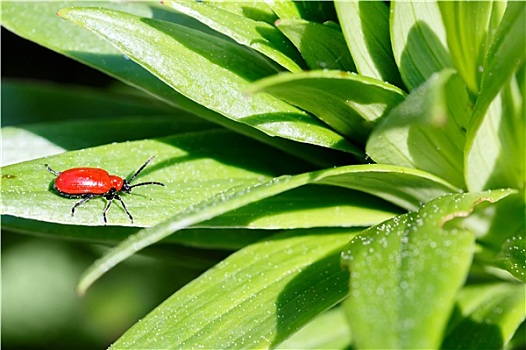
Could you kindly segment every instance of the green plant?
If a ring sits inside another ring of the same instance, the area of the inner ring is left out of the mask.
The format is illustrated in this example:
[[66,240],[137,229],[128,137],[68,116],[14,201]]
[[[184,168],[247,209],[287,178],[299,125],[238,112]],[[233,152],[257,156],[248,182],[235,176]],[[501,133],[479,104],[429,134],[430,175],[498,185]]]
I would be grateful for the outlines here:
[[[159,99],[171,108],[143,110],[133,119],[108,118],[89,103],[93,118],[4,129],[4,143],[13,143],[23,136],[28,146],[47,140],[39,155],[24,153],[19,156],[36,159],[2,167],[2,212],[6,229],[63,238],[85,239],[110,244],[127,236],[87,270],[78,286],[81,294],[106,271],[143,248],[162,242],[184,264],[213,267],[168,298],[114,343],[113,348],[265,348],[270,347],[453,348],[524,346],[519,327],[525,321],[524,154],[525,3],[521,2],[427,2],[423,3],[341,2],[198,3],[165,1],[163,6],[147,3],[3,3],[3,26],[24,37],[98,69],[148,94],[137,97],[147,104]],[[125,198],[136,222],[131,226],[125,214],[114,210],[109,216],[110,226],[101,230],[101,206],[90,202],[70,218],[71,200],[57,197],[49,188],[53,176],[44,171],[44,162],[59,170],[81,165],[99,166],[125,176],[152,155],[157,157],[140,181],[157,180],[169,188],[151,188]],[[292,334],[311,321],[310,329],[326,331]],[[226,258],[210,255],[211,250],[233,253]],[[63,135],[57,156],[56,136]],[[71,130],[99,130],[95,135]]]

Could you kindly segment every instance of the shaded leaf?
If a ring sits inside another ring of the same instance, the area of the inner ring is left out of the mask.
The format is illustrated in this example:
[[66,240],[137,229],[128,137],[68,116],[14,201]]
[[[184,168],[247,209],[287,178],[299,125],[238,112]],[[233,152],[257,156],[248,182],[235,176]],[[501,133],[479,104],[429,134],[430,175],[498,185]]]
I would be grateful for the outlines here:
[[121,142],[169,135],[211,129],[221,129],[215,125],[182,112],[180,115],[158,115],[110,117],[47,123],[33,124],[27,124],[14,127],[2,127],[2,151],[3,155],[2,159],[3,165],[11,164],[61,153],[66,151],[79,149],[117,142]]
[[334,10],[334,6],[331,2],[325,1],[301,1],[301,2],[289,0],[274,0],[272,1],[267,1],[268,6],[282,19],[302,19],[322,23],[328,21],[336,21],[336,15]]
[[[2,83],[1,95],[2,99],[2,127],[8,126],[31,123],[81,119],[127,117],[133,116],[177,114],[177,115],[188,114],[157,100],[141,94],[137,89],[135,94],[109,89],[91,88],[84,86],[50,84],[42,82],[30,82],[4,79]],[[195,124],[205,124],[199,118],[193,118]]]
[[394,56],[402,78],[407,88],[411,91],[427,80],[433,73],[438,72],[446,68],[452,67],[451,57],[447,45],[446,34],[437,2],[392,2],[391,7],[390,24],[391,40]]
[[269,24],[273,24],[278,18],[277,16],[268,5],[268,4],[264,2],[254,1],[256,2],[236,1],[207,0],[202,2],[215,6],[214,7],[222,9],[237,15],[241,16],[257,21],[261,21],[265,22]]
[[402,215],[365,230],[351,241],[342,254],[342,262],[348,267],[350,274],[350,297],[345,303],[349,321],[358,346],[366,348],[438,348],[449,317],[454,305],[456,294],[467,276],[474,251],[474,235],[449,223],[454,218],[468,216],[475,206],[482,201],[495,202],[513,192],[504,190],[474,194],[459,194],[445,195],[427,203],[418,211]]
[[326,25],[299,19],[279,19],[276,23],[277,28],[294,44],[301,54],[310,69],[337,69],[345,71],[355,71],[355,65],[345,43],[344,37],[339,27]]
[[374,130],[367,143],[366,152],[372,159],[379,163],[393,164],[425,170],[443,178],[459,187],[464,187],[463,156],[463,151],[465,140],[465,131],[470,113],[470,104],[465,87],[453,70],[448,69],[434,74],[423,84],[409,95],[406,100],[391,111]]
[[[489,266],[494,267],[498,267],[499,269],[491,269],[491,274],[498,274],[502,279],[503,275],[501,269],[504,269],[520,280],[524,281],[525,277],[526,267],[524,263],[526,260],[526,250],[524,246],[524,237],[526,230],[526,223],[524,219],[526,211],[523,194],[519,193],[509,196],[495,203],[482,203],[476,207],[472,214],[467,218],[463,219],[456,225],[461,225],[462,229],[470,230],[476,234],[478,246],[475,263],[475,268],[481,268],[487,272]],[[503,276],[510,278],[507,274]]]
[[502,246],[502,249],[497,256],[497,264],[501,266],[522,282],[526,282],[526,242],[525,235],[526,233],[523,229],[507,239]]
[[[9,231],[41,237],[57,239],[67,239],[87,243],[95,243],[113,246],[139,230],[135,227],[115,226],[88,226],[57,224],[48,222],[26,219],[8,215],[2,215],[2,227]],[[189,228],[175,233],[162,240],[159,244],[169,244],[174,256],[171,260],[177,259],[174,254],[184,252],[187,259],[197,251],[185,248],[192,247],[205,249],[227,250],[236,250],[272,235],[276,231],[248,229],[226,229],[216,228],[212,229],[202,228]],[[175,244],[180,245],[179,249],[175,248]]]
[[526,288],[524,284],[498,283],[499,284],[474,285],[463,288],[459,293],[455,307],[456,314],[451,323],[441,348],[446,349],[475,349],[479,348],[492,349],[502,349],[509,341],[519,326],[526,318],[526,307],[525,302]]
[[385,3],[376,1],[335,1],[335,5],[344,36],[358,72],[362,75],[388,82],[401,88],[404,86],[394,59],[391,44],[389,32],[389,8]]

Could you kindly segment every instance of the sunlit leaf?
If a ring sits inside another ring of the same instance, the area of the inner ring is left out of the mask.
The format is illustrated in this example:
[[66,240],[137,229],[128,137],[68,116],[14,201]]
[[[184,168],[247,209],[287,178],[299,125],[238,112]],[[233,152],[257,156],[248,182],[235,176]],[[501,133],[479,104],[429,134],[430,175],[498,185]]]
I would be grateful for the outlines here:
[[[192,133],[185,133],[165,139],[129,142],[114,144],[67,153],[34,161],[16,164],[2,168],[2,214],[67,224],[102,225],[103,199],[93,199],[78,209],[74,217],[69,213],[75,201],[58,195],[51,190],[55,176],[44,167],[46,163],[57,171],[80,166],[102,167],[111,173],[127,178],[152,155],[156,157],[153,163],[141,173],[140,181],[157,181],[165,183],[167,187],[153,186],[139,187],[132,194],[123,196],[129,210],[135,218],[135,226],[149,226],[166,218],[176,212],[197,203],[226,189],[244,184],[251,185],[270,179],[272,175],[280,174],[301,165],[293,158],[249,139],[225,130],[210,130]],[[117,203],[108,215],[110,224],[130,225],[130,221]],[[258,158],[270,157],[265,166],[263,162],[254,163],[250,160],[260,152],[264,152]],[[38,200],[39,206],[33,205]]]
[[453,309],[456,294],[466,278],[474,251],[474,234],[448,224],[454,218],[468,216],[475,206],[482,201],[495,202],[513,192],[504,190],[474,194],[455,194],[443,196],[423,205],[420,210],[403,215],[369,228],[353,239],[342,254],[342,262],[348,267],[350,274],[350,298],[345,302],[349,321],[359,347],[368,348],[438,348],[449,317]]
[[297,72],[303,69],[299,66],[304,64],[301,57],[288,40],[275,27],[260,21],[256,21],[205,3],[185,1],[186,2],[164,1],[164,3],[177,11],[193,17],[221,33],[230,37],[238,43],[249,47],[263,54],[290,71]]
[[97,8],[68,8],[60,11],[59,15],[92,31],[109,41],[129,57],[136,61],[178,92],[205,107],[221,114],[232,120],[252,126],[271,136],[278,136],[297,141],[350,152],[354,153],[354,148],[345,139],[305,113],[267,94],[260,94],[248,96],[244,93],[250,82],[276,72],[275,68],[262,56],[223,39],[173,23],[135,16],[123,12]]
[[358,144],[363,144],[367,138],[376,121],[405,98],[405,94],[396,87],[377,80],[352,73],[337,71],[312,71],[303,73],[289,74],[282,74],[260,80],[253,84],[248,91],[253,93],[261,91],[269,93],[303,109],[318,117],[341,134]]
[[[309,146],[277,137],[271,137],[247,125],[227,118],[181,95],[114,47],[105,40],[90,32],[58,17],[56,13],[62,8],[75,5],[94,6],[116,9],[140,16],[136,18],[152,18],[182,25],[213,36],[218,34],[199,22],[170,10],[165,6],[147,2],[100,2],[55,1],[51,2],[6,2],[2,4],[2,25],[14,33],[104,72],[148,93],[162,101],[238,132],[302,157],[308,157],[313,163],[328,165],[333,163],[342,156],[322,148]],[[209,43],[205,43],[205,50]]]
[[160,348],[194,348],[201,347],[222,349],[231,348],[267,348],[278,344],[315,316],[344,298],[348,288],[348,276],[339,266],[339,251],[350,238],[356,234],[357,230],[341,230],[331,233],[324,231],[308,231],[303,234],[280,234],[256,244],[251,245],[235,253],[173,295],[123,335],[111,348],[115,349]]
[[[478,129],[484,118],[486,111],[510,78],[524,61],[526,56],[526,34],[524,30],[524,24],[526,20],[526,4],[523,2],[509,2],[506,9],[488,52],[483,71],[480,90],[475,107],[472,123],[470,127],[470,135],[476,134]],[[468,143],[467,151],[472,146]],[[472,141],[470,136],[467,141]]]
[[513,75],[510,81],[506,83],[501,91],[491,103],[485,113],[484,118],[478,126],[476,133],[468,133],[468,140],[470,147],[465,159],[466,173],[466,182],[469,190],[473,191],[508,187],[524,189],[526,180],[524,175],[525,163],[525,130],[526,124],[524,95],[520,92],[518,84]]
[[292,349],[310,349],[314,350],[319,349],[346,349],[350,347],[352,337],[343,308],[339,307],[335,307],[317,317],[312,321],[291,337],[275,348],[279,350]]
[[440,1],[437,2],[441,12],[447,36],[447,42],[452,56],[453,64],[466,83],[472,95],[476,96],[479,90],[480,84],[488,49],[494,38],[499,23],[506,7],[506,2],[496,1],[467,2],[459,1]]
[[89,286],[112,267],[142,249],[161,240],[177,231],[191,226],[248,205],[293,189],[312,183],[333,185],[360,190],[374,195],[405,207],[417,208],[420,203],[424,203],[444,193],[457,192],[458,189],[427,173],[402,168],[374,165],[363,165],[329,169],[292,176],[285,176],[277,177],[267,182],[250,185],[248,181],[235,187],[230,188],[178,212],[170,218],[148,229],[141,230],[128,238],[97,261],[84,273],[78,287],[79,293],[84,293]]

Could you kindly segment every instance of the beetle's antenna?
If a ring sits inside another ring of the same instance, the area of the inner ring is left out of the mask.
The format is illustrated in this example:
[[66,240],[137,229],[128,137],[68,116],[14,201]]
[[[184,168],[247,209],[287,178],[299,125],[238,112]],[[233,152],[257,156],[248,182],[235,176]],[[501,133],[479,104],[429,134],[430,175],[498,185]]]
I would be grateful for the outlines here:
[[130,188],[130,189],[134,187],[136,187],[144,185],[156,185],[165,186],[165,184],[158,182],[145,182],[137,184],[136,184],[128,187]]
[[[154,157],[155,156],[151,156],[141,167],[137,170],[129,180],[126,181],[129,183],[131,183],[138,174],[151,162]],[[130,186],[133,187],[135,187],[134,186]],[[138,185],[134,185],[136,186]]]
[[45,166],[47,169],[49,171],[54,174],[54,175],[59,176],[61,173],[54,170],[47,164],[45,164]]

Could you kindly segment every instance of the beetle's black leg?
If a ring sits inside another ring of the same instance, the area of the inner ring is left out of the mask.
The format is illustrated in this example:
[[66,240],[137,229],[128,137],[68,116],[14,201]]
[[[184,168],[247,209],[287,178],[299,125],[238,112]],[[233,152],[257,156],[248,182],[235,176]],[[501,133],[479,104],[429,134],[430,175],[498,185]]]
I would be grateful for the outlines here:
[[132,216],[127,209],[121,197],[117,194],[116,195],[115,193],[114,198],[120,201],[123,207],[123,208],[127,214],[130,219],[132,224],[133,224],[133,218]]
[[113,201],[114,197],[113,195],[110,197],[106,197],[108,201],[108,203],[105,208],[103,212],[103,219],[105,226],[107,223],[107,218],[106,214],[110,207]]
[[92,194],[88,194],[84,196],[83,196],[82,200],[78,202],[72,207],[71,212],[71,216],[74,216],[75,210],[77,207],[83,204],[94,197],[96,196]]
[[49,171],[54,174],[54,175],[59,176],[61,173],[54,170],[47,164],[45,164],[45,166],[47,169]]

